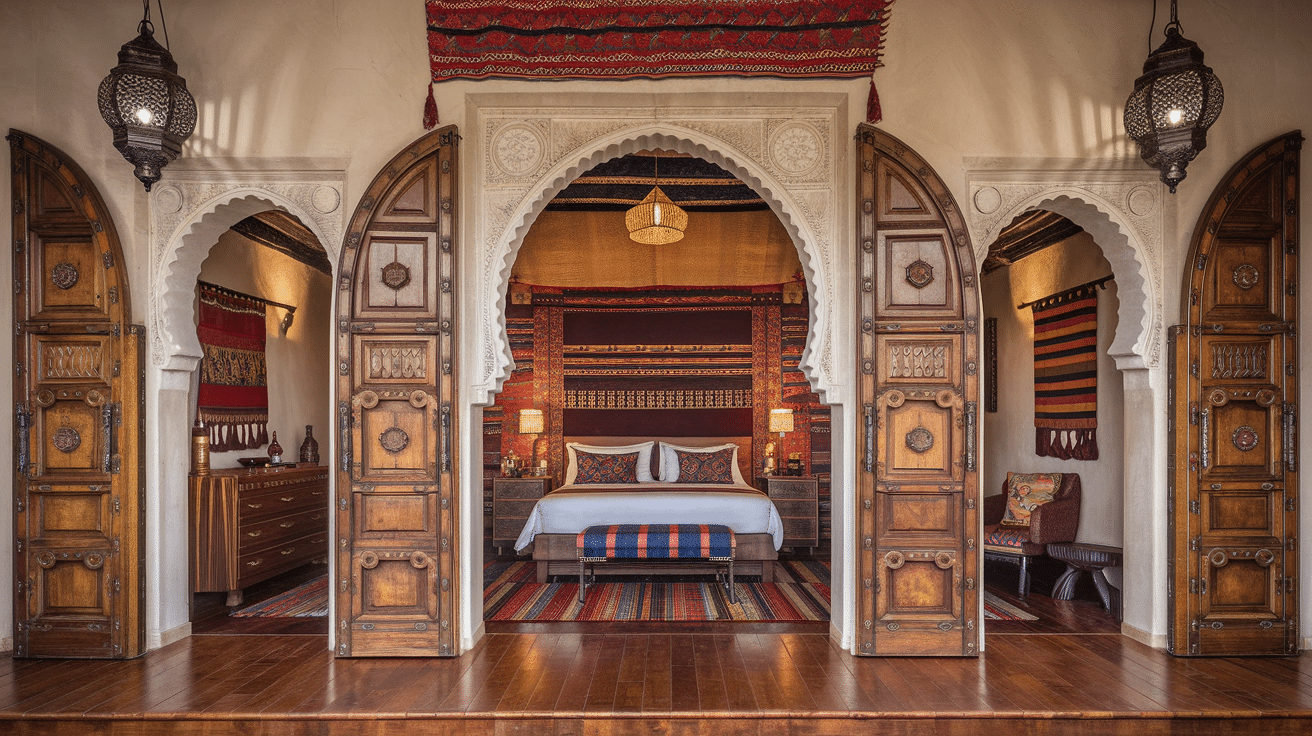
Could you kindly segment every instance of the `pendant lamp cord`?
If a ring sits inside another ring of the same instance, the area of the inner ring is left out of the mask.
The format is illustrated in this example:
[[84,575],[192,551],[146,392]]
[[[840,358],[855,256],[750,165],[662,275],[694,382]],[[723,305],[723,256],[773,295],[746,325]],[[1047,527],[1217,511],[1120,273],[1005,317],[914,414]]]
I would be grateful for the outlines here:
[[[155,29],[150,19],[150,0],[143,0],[143,18],[138,27],[138,33],[145,33],[148,29],[153,37]],[[169,48],[169,43],[166,23],[162,7],[161,0],[156,0],[156,4],[159,14],[161,22],[161,27],[164,37],[164,46],[167,51]]]

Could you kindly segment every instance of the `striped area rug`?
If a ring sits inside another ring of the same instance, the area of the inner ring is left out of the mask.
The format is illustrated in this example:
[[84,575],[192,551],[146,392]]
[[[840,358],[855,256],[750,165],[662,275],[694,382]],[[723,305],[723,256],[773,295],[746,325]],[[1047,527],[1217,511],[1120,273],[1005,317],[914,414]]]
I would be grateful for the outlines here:
[[578,602],[578,580],[556,575],[557,582],[537,584],[534,563],[522,561],[493,561],[485,567],[484,619],[494,621],[828,621],[830,610],[829,565],[823,561],[778,561],[774,583],[747,582],[755,577],[735,579],[738,603],[730,603],[724,587],[714,582],[624,578],[613,582],[602,576],[588,591],[584,604]]
[[231,613],[232,617],[325,617],[328,612],[328,597],[327,576],[324,575],[266,600]]
[[985,619],[1023,621],[1036,621],[1040,618],[1006,601],[1000,597],[985,590],[983,603]]

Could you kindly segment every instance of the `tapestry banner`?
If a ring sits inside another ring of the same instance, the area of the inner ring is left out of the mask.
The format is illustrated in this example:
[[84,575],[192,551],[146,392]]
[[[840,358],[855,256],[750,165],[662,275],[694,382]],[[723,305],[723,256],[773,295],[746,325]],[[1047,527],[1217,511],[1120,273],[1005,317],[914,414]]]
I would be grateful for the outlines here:
[[264,303],[237,293],[202,285],[199,289],[200,301],[200,317],[197,332],[203,350],[198,395],[198,418],[208,431],[212,451],[219,452],[258,448],[268,443],[267,425],[268,417],[266,350],[266,316]]
[[1099,455],[1096,437],[1097,417],[1097,291],[1100,280],[1051,296],[1031,304],[1034,320],[1034,358],[1036,455],[1064,459],[1097,460]]
[[[577,0],[488,2],[484,0],[426,0],[432,80],[503,78],[536,79],[619,79],[697,76],[768,76],[798,78],[867,76],[880,66],[883,37],[892,0],[702,0],[698,2],[628,2],[624,0]],[[867,120],[877,123],[881,116],[872,81]],[[426,111],[426,123],[437,124],[435,106]]]

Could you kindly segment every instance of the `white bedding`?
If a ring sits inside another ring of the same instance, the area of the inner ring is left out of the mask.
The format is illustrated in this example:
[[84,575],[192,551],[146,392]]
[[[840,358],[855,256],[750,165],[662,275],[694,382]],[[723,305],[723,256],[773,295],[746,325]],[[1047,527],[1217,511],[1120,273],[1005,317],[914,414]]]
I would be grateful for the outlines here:
[[539,500],[532,511],[515,545],[517,552],[527,547],[538,533],[576,534],[591,525],[628,523],[667,524],[691,523],[702,524],[722,524],[730,527],[736,534],[767,533],[772,535],[776,550],[781,547],[783,538],[782,522],[772,501],[765,495],[748,486],[734,486],[751,492],[718,492],[699,486],[696,491],[688,490],[687,484],[643,483],[641,491],[635,491],[632,484],[572,486],[566,485]]

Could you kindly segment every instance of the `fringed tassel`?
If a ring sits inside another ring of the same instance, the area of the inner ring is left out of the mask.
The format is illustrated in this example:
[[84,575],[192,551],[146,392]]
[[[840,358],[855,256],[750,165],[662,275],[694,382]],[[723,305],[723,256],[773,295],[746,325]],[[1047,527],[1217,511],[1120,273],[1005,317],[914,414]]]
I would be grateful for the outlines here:
[[1036,428],[1036,455],[1068,460],[1094,461],[1099,459],[1099,451],[1096,438],[1096,428],[1068,429]]
[[432,82],[430,80],[427,97],[424,108],[423,123],[426,130],[433,130],[439,122],[437,108],[434,95]]
[[870,87],[867,104],[867,122],[873,124],[882,121],[882,111],[877,91],[875,85],[873,74],[872,73]]

